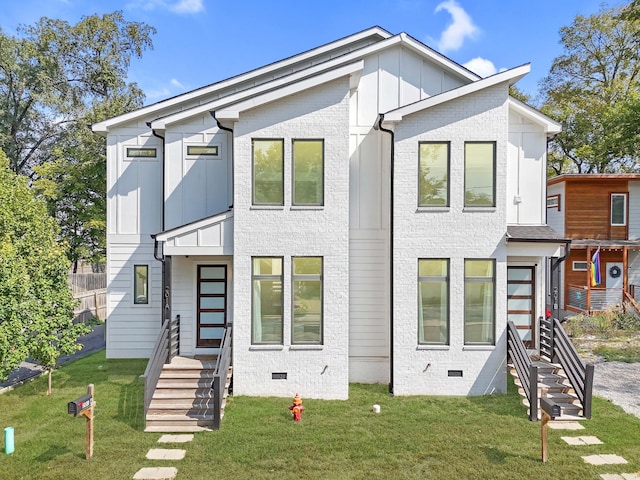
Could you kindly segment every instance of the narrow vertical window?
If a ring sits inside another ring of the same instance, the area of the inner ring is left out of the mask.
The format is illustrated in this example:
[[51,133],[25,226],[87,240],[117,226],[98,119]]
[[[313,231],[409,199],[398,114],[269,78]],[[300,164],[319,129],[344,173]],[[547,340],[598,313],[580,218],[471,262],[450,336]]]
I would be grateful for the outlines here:
[[283,140],[258,140],[254,139],[252,143],[253,169],[253,205],[284,205],[284,155]]
[[293,140],[293,205],[323,205],[324,185],[323,186],[324,174],[324,142],[321,140]]
[[322,279],[323,261],[321,257],[293,257],[292,262],[292,291],[293,313],[292,344],[322,344],[323,308],[323,283]]
[[283,297],[282,287],[283,283],[283,258],[266,258],[261,257],[252,259],[252,344],[283,344],[283,311],[282,307]]
[[465,206],[495,206],[495,150],[496,146],[495,142],[467,142],[465,145]]
[[419,144],[419,175],[418,192],[419,198],[418,202],[419,206],[449,206],[449,158],[450,145],[448,142],[440,143],[424,142]]
[[627,198],[627,194],[611,194],[611,226],[626,226],[626,218]]
[[148,275],[148,265],[134,265],[134,304],[149,304],[148,291],[149,282]]
[[445,259],[419,259],[418,264],[418,344],[425,344],[448,345],[449,341],[449,261]]
[[465,260],[465,316],[464,341],[465,345],[479,344],[484,345],[493,345],[495,341],[495,260],[491,259],[474,260]]

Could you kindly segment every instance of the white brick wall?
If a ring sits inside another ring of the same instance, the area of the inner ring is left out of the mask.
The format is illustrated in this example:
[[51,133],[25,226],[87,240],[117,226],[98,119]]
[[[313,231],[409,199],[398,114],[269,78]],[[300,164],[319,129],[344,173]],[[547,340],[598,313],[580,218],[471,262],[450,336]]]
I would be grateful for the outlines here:
[[[500,85],[416,114],[402,122],[396,129],[394,240],[394,393],[398,395],[425,394],[452,395],[481,394],[506,391],[506,249],[504,237],[506,230],[506,164],[508,133],[507,86]],[[437,348],[418,347],[417,318],[418,258],[450,258],[450,346]],[[464,347],[464,262],[465,258],[496,258],[496,345],[491,347]],[[450,209],[417,210],[418,141],[451,141],[450,192]],[[464,210],[464,141],[496,141],[496,201],[497,209]],[[463,378],[448,377],[447,370],[463,370]]]
[[[235,126],[234,277],[234,393],[240,395],[269,395],[291,397],[298,391],[303,398],[323,398],[346,399],[348,395],[348,298],[349,292],[348,251],[349,162],[348,139],[348,79],[344,78],[272,104],[243,113]],[[322,256],[324,260],[324,345],[320,347],[291,346],[291,256]],[[253,256],[284,256],[283,312],[284,320],[284,345],[275,347],[251,346],[251,260]],[[291,206],[291,140],[303,138],[324,139],[325,155],[325,204],[323,208],[300,209]],[[283,138],[285,163],[285,205],[281,208],[257,208],[251,206],[251,138]],[[272,373],[287,372],[287,380],[272,380]]]

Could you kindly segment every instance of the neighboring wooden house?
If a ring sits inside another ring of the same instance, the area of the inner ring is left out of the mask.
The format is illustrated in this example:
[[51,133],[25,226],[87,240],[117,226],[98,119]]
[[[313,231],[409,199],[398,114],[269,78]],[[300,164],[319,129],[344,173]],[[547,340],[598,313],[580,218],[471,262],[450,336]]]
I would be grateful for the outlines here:
[[509,95],[509,87],[530,71],[526,64],[483,79],[404,33],[396,35],[375,27],[252,71],[93,125],[93,130],[107,137],[108,205],[107,263],[108,289],[107,357],[148,357],[152,352],[163,318],[180,318],[179,351],[184,358],[217,353],[225,329],[233,324],[233,387],[235,394],[347,399],[350,382],[389,383],[393,394],[472,395],[506,391],[507,320],[512,319],[533,349],[538,341],[537,318],[544,314],[547,297],[548,259],[562,257],[567,242],[546,226],[546,139],[560,131],[560,125]]
[[[572,239],[570,255],[564,263],[562,284],[564,289],[560,292],[560,302],[566,310],[577,312],[601,311],[612,306],[620,306],[634,298],[635,294],[640,295],[640,174],[567,174],[548,179],[547,206],[547,223],[562,236]],[[599,283],[592,281],[591,269],[597,256]]]

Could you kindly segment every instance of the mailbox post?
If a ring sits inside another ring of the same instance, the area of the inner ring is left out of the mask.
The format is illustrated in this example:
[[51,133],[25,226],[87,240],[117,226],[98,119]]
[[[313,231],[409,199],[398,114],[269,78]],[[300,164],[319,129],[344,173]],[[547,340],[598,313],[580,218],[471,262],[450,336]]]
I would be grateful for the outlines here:
[[547,423],[561,415],[561,410],[559,405],[545,397],[540,397],[540,407],[542,412],[541,427],[541,438],[542,460],[543,464],[547,462]]
[[86,460],[89,460],[93,454],[93,424],[95,400],[94,399],[94,385],[90,384],[87,389],[87,394],[68,403],[68,413],[76,416],[79,414],[86,418]]

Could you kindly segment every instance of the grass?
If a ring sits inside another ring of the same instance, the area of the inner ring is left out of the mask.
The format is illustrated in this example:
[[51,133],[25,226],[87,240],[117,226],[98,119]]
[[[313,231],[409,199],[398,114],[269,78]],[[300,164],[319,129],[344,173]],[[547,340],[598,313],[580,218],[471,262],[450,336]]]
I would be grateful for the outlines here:
[[599,356],[603,357],[607,361],[615,361],[629,363],[635,363],[640,362],[640,345],[623,346],[609,345],[604,345],[599,347],[594,348],[593,352]]
[[[640,468],[640,420],[603,399],[595,398],[593,419],[585,422],[586,430],[579,432],[549,431],[549,463],[540,462],[540,425],[526,420],[526,410],[509,379],[509,394],[480,397],[390,397],[382,385],[351,385],[349,401],[320,401],[303,398],[305,409],[302,422],[292,422],[289,409],[291,398],[230,397],[221,431],[197,433],[194,441],[186,445],[187,455],[183,461],[167,462],[145,460],[146,451],[155,446],[160,434],[143,433],[142,385],[138,377],[144,369],[145,361],[104,360],[104,353],[98,353],[54,371],[53,397],[45,397],[46,383],[42,378],[0,396],[0,427],[14,426],[16,451],[10,455],[0,454],[0,479],[131,479],[138,469],[147,466],[173,465],[178,467],[178,479],[193,480],[214,478],[253,479],[273,478],[282,479],[467,479],[597,479],[601,473],[637,472]],[[89,461],[84,460],[85,420],[66,414],[66,402],[84,394],[88,383],[95,383],[96,408],[94,457]],[[630,461],[627,465],[593,466],[584,463],[580,455],[615,453]],[[595,435],[605,444],[579,447],[567,445],[560,436]],[[374,402],[382,406],[380,415],[370,411]]]

